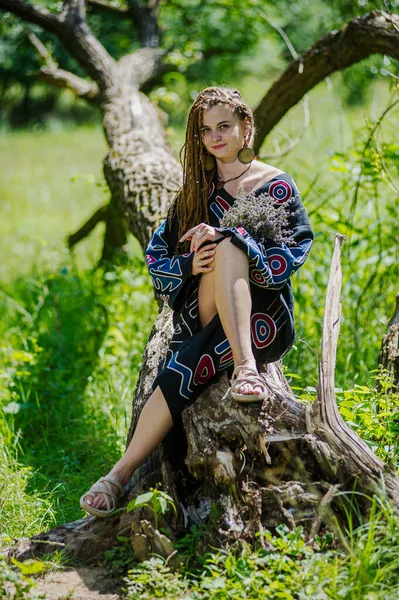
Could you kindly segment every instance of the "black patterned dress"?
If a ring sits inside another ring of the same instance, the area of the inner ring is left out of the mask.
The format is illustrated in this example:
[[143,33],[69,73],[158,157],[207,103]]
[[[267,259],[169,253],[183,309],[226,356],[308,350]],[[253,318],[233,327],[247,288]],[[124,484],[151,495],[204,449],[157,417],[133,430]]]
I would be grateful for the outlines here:
[[[192,264],[194,253],[174,254],[178,238],[178,224],[175,218],[170,225],[166,219],[153,235],[146,251],[146,262],[156,290],[165,300],[173,311],[174,332],[166,354],[160,364],[153,388],[159,385],[175,422],[180,419],[181,412],[198,394],[206,386],[213,382],[226,368],[231,372],[233,365],[233,355],[218,314],[202,329],[198,308],[198,290],[200,275],[192,276]],[[209,223],[249,256],[249,278],[252,301],[251,322],[252,347],[256,360],[266,362],[273,362],[281,358],[293,344],[295,336],[293,317],[293,300],[290,277],[307,259],[313,240],[313,234],[295,182],[287,173],[281,173],[255,191],[256,195],[267,192],[278,205],[288,202],[289,225],[295,245],[288,246],[284,243],[277,243],[271,239],[256,240],[242,227],[220,228],[220,219],[236,200],[224,188],[217,190],[213,183],[209,195]]]

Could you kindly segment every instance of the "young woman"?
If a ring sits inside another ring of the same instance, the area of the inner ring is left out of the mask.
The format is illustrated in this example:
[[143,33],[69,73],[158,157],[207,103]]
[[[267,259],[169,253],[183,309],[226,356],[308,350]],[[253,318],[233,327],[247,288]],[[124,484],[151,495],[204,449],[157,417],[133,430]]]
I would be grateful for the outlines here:
[[[146,252],[146,260],[155,288],[173,310],[174,333],[153,386],[153,392],[143,409],[129,447],[107,476],[102,478],[81,498],[80,506],[89,513],[100,517],[109,516],[136,469],[162,441],[187,405],[224,370],[232,371],[231,392],[233,399],[242,402],[260,401],[265,398],[266,390],[263,378],[257,372],[257,361],[272,362],[281,358],[294,342],[293,305],[290,276],[306,259],[312,243],[313,235],[295,183],[287,173],[256,160],[250,146],[254,131],[253,115],[237,90],[209,86],[199,94],[189,112],[185,143],[182,150],[184,175],[183,184],[172,204],[168,217],[155,232]],[[270,239],[255,240],[243,227],[220,227],[220,220],[233,204],[237,196],[267,193],[278,206],[286,203],[291,241],[290,245]]]

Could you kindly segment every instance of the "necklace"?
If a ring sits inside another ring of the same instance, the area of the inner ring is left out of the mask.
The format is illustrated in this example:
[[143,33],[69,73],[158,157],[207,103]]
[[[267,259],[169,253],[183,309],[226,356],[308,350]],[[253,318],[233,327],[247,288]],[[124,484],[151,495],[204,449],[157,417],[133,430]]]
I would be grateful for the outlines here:
[[242,173],[235,177],[225,180],[222,179],[218,173],[217,177],[218,175],[218,180],[216,186],[217,189],[221,189],[226,183],[231,181],[236,180],[242,176],[244,174],[250,169],[252,162]]

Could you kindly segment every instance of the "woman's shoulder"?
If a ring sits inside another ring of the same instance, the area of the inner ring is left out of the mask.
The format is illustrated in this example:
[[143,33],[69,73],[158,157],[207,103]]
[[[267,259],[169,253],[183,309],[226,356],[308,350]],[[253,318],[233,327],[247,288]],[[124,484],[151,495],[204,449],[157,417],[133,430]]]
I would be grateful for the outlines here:
[[283,170],[277,167],[263,162],[256,159],[253,164],[253,173],[255,178],[256,176],[259,180],[259,185],[263,185],[263,184],[276,177],[285,173]]
[[275,184],[278,182],[285,182],[292,187],[296,187],[291,176],[286,172],[274,166],[256,161],[256,165],[251,177],[244,181],[239,192],[249,194],[253,192],[260,193],[268,190],[270,186]]

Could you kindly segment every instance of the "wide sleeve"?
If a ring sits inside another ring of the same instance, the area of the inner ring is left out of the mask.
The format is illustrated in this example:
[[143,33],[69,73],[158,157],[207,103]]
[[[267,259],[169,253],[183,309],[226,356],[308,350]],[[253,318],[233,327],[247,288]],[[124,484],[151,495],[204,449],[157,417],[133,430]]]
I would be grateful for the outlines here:
[[155,232],[146,250],[145,256],[148,269],[154,285],[155,289],[174,311],[180,311],[184,302],[186,289],[187,289],[192,271],[193,252],[180,255],[174,255],[177,239],[177,223],[175,218],[170,226],[167,218]]
[[[252,283],[261,288],[280,289],[285,285],[291,276],[305,261],[309,254],[313,240],[313,234],[306,211],[303,205],[299,191],[292,177],[285,174],[283,178],[268,188],[269,195],[273,197],[276,204],[280,205],[286,202],[286,208],[288,215],[288,227],[291,232],[290,237],[292,241],[289,246],[285,242],[278,243],[268,238],[257,241],[242,227],[215,228],[226,236],[231,237],[231,242],[248,254],[249,260],[249,278]],[[266,192],[263,185],[256,193]]]

